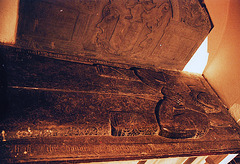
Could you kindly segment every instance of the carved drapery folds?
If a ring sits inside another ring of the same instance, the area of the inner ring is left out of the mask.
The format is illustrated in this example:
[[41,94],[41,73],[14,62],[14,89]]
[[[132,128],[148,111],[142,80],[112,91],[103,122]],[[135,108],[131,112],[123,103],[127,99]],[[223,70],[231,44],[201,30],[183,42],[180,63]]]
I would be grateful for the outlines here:
[[81,0],[72,2],[60,0],[54,1],[49,0],[35,1],[29,1],[21,0],[20,7],[19,26],[17,38],[17,45],[27,48],[41,50],[47,50],[69,54],[68,60],[76,60],[73,56],[79,55],[93,59],[102,60],[113,63],[126,63],[144,67],[175,69],[181,70],[189,60],[209,32],[212,27],[206,8],[202,7],[198,0],[193,0],[189,1],[183,0],[146,0],[148,1],[127,0],[115,1],[117,0],[105,1],[100,1],[96,0],[87,2]]
[[[150,136],[155,135],[173,139],[196,138],[200,138],[204,136],[208,133],[210,126],[209,114],[221,113],[224,108],[216,97],[208,92],[207,83],[203,84],[201,77],[191,77],[179,72],[163,71],[157,72],[145,69],[133,68],[128,69],[99,65],[88,65],[69,63],[32,55],[26,56],[20,53],[16,57],[12,55],[7,56],[10,62],[8,67],[9,79],[9,98],[10,104],[9,108],[13,110],[13,119],[7,119],[6,124],[10,132],[7,138],[10,139],[32,138],[48,136],[55,137],[63,135],[67,136],[71,135],[78,136],[94,135],[103,136]],[[30,128],[32,133],[25,136],[21,129],[27,129]],[[45,135],[44,129],[49,129]],[[21,119],[17,116],[21,114]],[[6,128],[3,123],[2,128]],[[19,101],[22,96],[23,100]]]
[[101,160],[111,159],[115,160],[122,159],[127,159],[149,158],[176,155],[187,155],[195,151],[196,154],[206,153],[214,153],[226,151],[233,152],[239,148],[239,140],[238,127],[203,77],[196,75],[175,71],[164,70],[156,71],[132,67],[126,68],[115,67],[98,64],[83,64],[48,58],[46,52],[37,52],[5,47],[1,49],[3,60],[4,69],[7,76],[8,86],[4,95],[8,101],[5,105],[7,113],[0,122],[1,134],[0,150],[4,150],[0,157],[1,161],[15,162],[22,161],[29,162],[38,160],[49,161],[70,159],[75,160]]
[[163,34],[163,31],[166,27],[170,20],[171,15],[172,15],[170,3],[167,1],[158,1],[154,3],[150,1],[146,2],[130,1],[125,2],[123,1],[114,1],[108,5],[104,7],[102,15],[103,15],[101,22],[96,26],[101,30],[97,35],[97,44],[104,50],[108,53],[127,56],[137,55],[138,53],[142,53],[144,49],[149,49],[149,51],[153,51],[157,43],[160,39]]
[[196,0],[86,0],[20,0],[19,22],[16,45],[22,48],[16,48],[4,46],[0,46],[1,64],[0,95],[5,114],[0,121],[0,163],[9,162],[64,161],[85,162],[100,161],[143,159],[176,156],[223,153],[234,153],[240,146],[239,127],[233,120],[219,99],[203,77],[178,71],[169,71],[183,68],[212,27],[206,8]]

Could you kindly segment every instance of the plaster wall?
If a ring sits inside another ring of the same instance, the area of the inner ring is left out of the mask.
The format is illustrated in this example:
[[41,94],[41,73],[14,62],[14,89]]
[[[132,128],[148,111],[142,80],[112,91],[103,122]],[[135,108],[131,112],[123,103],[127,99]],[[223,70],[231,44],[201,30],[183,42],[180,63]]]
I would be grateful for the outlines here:
[[18,8],[19,0],[0,0],[0,38],[0,42],[11,44],[14,44],[16,39],[17,22],[18,18]]
[[219,1],[213,0],[206,0],[205,2],[213,22],[214,27],[208,37],[209,38],[208,43],[209,58],[208,63],[203,74],[208,81],[218,94],[228,108],[230,108],[230,113],[232,113],[236,120],[239,120],[240,116],[240,53],[239,49],[240,47],[240,18],[239,20],[240,12],[240,0],[223,0]]

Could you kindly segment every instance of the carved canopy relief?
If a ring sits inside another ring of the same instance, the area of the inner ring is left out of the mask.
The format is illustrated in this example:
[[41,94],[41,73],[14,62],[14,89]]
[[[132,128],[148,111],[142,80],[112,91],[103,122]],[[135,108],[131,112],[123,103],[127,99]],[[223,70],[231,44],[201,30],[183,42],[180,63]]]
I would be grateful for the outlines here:
[[185,1],[187,0],[150,0],[146,1],[128,0],[114,1],[116,0],[104,1],[97,0],[86,2],[81,0],[70,2],[61,0],[53,1],[48,0],[34,1],[27,1],[23,0],[20,4],[20,14],[17,45],[27,48],[42,50],[54,51],[60,53],[68,53],[71,59],[75,55],[80,55],[99,60],[103,60],[114,63],[126,63],[138,66],[146,67],[174,69],[182,69],[191,57],[212,28],[210,19],[206,10],[197,0]]

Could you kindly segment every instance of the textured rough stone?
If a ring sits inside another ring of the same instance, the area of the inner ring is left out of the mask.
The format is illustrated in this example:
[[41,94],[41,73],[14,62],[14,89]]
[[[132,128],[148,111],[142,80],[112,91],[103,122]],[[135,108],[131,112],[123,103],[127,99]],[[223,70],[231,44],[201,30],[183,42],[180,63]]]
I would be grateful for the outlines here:
[[58,161],[71,160],[80,162],[87,161],[95,161],[120,160],[150,158],[189,155],[224,153],[234,153],[239,152],[240,142],[239,127],[229,114],[226,109],[202,76],[177,71],[161,70],[157,72],[153,70],[133,67],[116,67],[99,64],[86,64],[47,58],[47,53],[38,52],[6,47],[1,47],[1,73],[5,75],[1,79],[1,89],[6,90],[0,94],[7,102],[4,106],[6,114],[0,122],[1,137],[0,146],[0,160],[4,162]]
[[182,70],[212,28],[211,20],[203,4],[199,3],[199,0],[159,0],[147,1],[125,0],[110,1],[104,0],[93,0],[89,1],[77,0],[37,0],[21,0],[19,14],[19,22],[17,38],[17,46],[37,50],[44,50],[70,54],[67,59],[76,61],[76,55],[78,55],[94,59],[106,61],[112,63],[127,63],[132,65],[157,69],[161,68]]

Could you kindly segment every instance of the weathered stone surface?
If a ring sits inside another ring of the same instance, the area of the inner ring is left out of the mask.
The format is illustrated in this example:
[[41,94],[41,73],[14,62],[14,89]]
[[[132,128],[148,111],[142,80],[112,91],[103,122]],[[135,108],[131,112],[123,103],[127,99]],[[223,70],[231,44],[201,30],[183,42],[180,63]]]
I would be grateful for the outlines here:
[[68,59],[77,60],[74,55],[79,55],[94,59],[102,60],[113,63],[128,63],[136,66],[147,67],[158,69],[162,68],[182,70],[209,32],[212,27],[209,15],[203,5],[197,0],[160,0],[148,1],[126,0],[109,1],[105,0],[93,0],[89,1],[79,0],[30,0],[21,0],[20,5],[18,33],[16,45],[26,48],[38,50],[44,50],[70,54]]
[[133,67],[126,68],[115,67],[98,64],[85,64],[47,58],[47,53],[43,53],[6,47],[1,47],[1,73],[5,76],[1,76],[1,89],[5,91],[0,94],[8,102],[3,106],[7,113],[0,122],[1,137],[0,146],[0,160],[5,162],[58,161],[72,160],[81,162],[86,161],[97,161],[120,160],[150,158],[189,155],[224,153],[235,153],[240,151],[240,140],[239,127],[233,120],[223,105],[202,76],[176,71],[161,70],[157,72],[152,70]]

